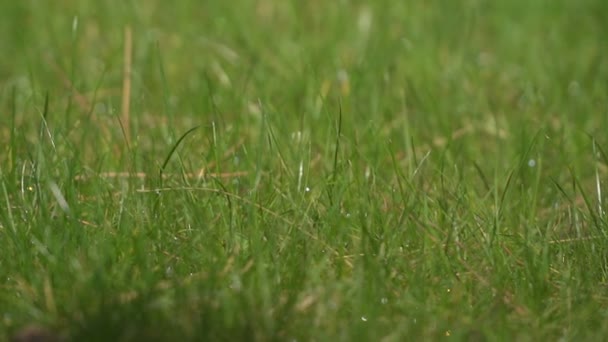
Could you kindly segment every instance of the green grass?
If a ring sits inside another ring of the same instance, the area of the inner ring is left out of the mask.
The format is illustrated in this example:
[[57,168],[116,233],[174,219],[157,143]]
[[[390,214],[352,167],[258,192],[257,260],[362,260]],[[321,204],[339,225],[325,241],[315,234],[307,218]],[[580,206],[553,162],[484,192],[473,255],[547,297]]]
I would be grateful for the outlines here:
[[[423,1],[232,1],[66,1],[60,2],[4,1],[0,8],[0,341],[33,324],[73,341],[196,340],[363,341],[442,340],[600,340],[608,334],[608,235],[606,183],[608,175],[608,7],[603,0]],[[125,32],[130,27],[133,39],[128,124],[122,112]]]

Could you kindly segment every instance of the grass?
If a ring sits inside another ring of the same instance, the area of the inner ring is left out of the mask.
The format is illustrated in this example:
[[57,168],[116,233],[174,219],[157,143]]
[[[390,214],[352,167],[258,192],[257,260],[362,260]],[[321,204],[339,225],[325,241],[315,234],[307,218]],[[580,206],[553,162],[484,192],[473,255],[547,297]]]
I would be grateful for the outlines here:
[[34,325],[68,340],[384,340],[599,340],[608,334],[608,250],[605,183],[608,175],[608,47],[605,40],[608,7],[601,0],[471,1],[239,1],[108,2],[70,1],[55,3],[20,1],[0,3],[0,141],[0,339],[7,339]]

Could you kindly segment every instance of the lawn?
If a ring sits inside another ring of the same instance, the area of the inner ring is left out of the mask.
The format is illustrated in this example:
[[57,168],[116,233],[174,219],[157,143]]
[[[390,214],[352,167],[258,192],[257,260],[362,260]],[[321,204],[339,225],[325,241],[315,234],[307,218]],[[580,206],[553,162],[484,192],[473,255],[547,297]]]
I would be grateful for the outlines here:
[[0,341],[11,338],[86,341],[240,341],[387,341],[426,340],[503,341],[601,340],[608,336],[608,60],[608,4],[603,0],[319,1],[275,0],[193,1],[22,1],[0,2]]

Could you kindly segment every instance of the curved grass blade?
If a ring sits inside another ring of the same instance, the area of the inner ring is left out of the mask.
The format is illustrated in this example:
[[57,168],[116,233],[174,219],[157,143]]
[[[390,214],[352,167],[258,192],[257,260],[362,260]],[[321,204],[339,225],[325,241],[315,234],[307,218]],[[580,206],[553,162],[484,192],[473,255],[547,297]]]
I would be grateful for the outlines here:
[[160,169],[160,174],[159,172],[160,180],[160,184],[162,184],[163,173],[165,168],[170,160],[172,156],[177,148],[186,137],[191,133],[200,127],[200,125],[199,125],[190,129],[183,134],[177,141],[173,146],[164,161]]

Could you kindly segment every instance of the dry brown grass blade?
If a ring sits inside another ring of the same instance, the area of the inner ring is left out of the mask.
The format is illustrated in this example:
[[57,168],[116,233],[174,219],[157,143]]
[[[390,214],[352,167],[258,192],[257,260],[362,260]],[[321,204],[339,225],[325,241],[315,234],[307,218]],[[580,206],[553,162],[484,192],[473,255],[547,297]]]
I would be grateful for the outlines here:
[[599,236],[587,236],[585,237],[581,237],[567,238],[556,240],[549,241],[549,244],[560,244],[569,243],[584,242],[588,241],[601,239],[605,237]]
[[[111,179],[114,178],[132,178],[143,179],[152,175],[142,172],[138,172],[134,173],[124,172],[103,172],[98,174],[92,175],[77,175],[74,179],[77,181],[81,181],[90,179],[94,177],[107,178]],[[191,179],[198,179],[206,177],[215,178],[233,178],[245,176],[250,173],[247,171],[226,172],[218,173],[206,173],[204,169],[196,173],[187,173],[178,175]],[[169,178],[177,175],[171,174],[164,174],[162,178]]]
[[130,109],[131,87],[132,59],[132,31],[130,26],[126,26],[124,32],[124,41],[123,72],[122,95],[121,119],[124,137],[129,147],[131,142],[130,119]]

